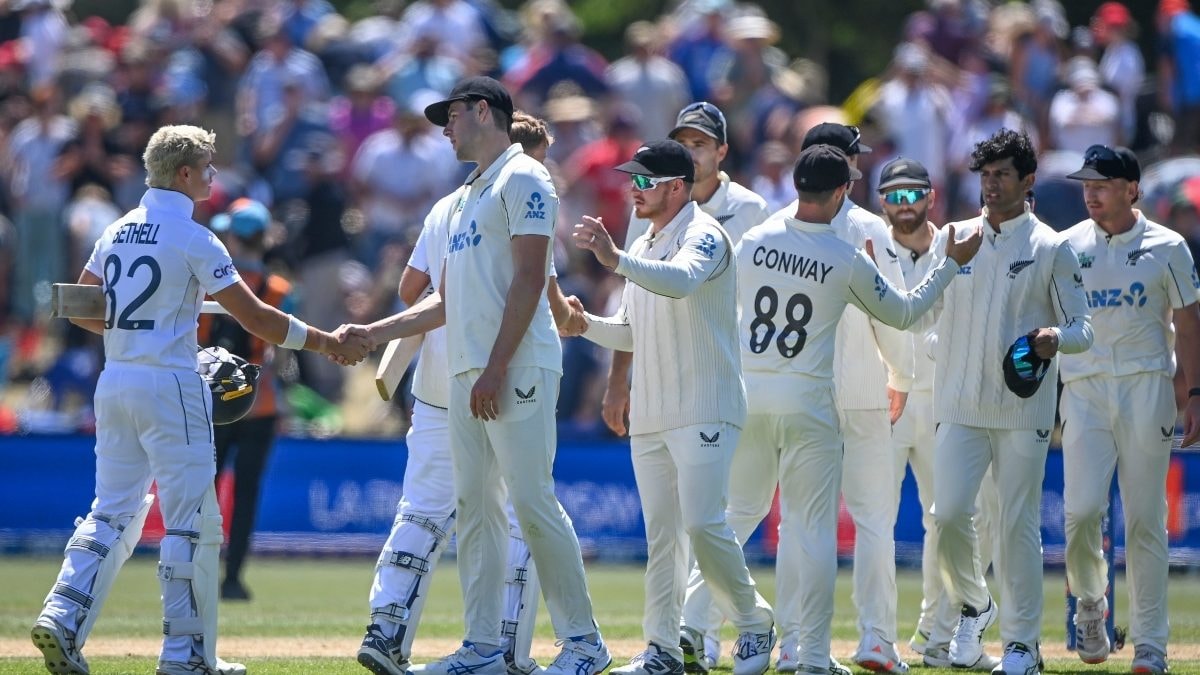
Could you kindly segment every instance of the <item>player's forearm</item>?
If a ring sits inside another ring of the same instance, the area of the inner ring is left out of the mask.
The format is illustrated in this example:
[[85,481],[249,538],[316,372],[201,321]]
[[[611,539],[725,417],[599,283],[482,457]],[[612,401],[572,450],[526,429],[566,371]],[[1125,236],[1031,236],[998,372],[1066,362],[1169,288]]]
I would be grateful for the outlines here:
[[509,289],[499,330],[489,357],[488,367],[505,371],[528,329],[536,312],[544,287],[546,277],[518,271]]
[[445,324],[445,308],[440,293],[435,291],[408,309],[370,324],[367,328],[372,340],[376,344],[383,344],[392,340],[429,332]]
[[558,284],[556,277],[549,277],[546,286],[546,293],[550,308],[556,325],[562,326],[570,317],[571,309],[566,298]]
[[877,321],[872,321],[872,329],[875,336],[876,346],[887,368],[888,387],[899,392],[908,392],[911,388],[915,373],[914,348],[913,336],[910,332],[890,327]]
[[632,351],[617,350],[613,352],[608,377],[608,387],[612,388],[613,386],[628,387],[630,374],[633,358]]
[[[585,313],[588,324],[588,330],[582,335],[587,339],[604,348],[614,350],[614,365],[618,354],[625,354],[631,361],[633,346],[632,330],[629,324],[613,317],[599,317]],[[627,374],[628,364],[625,368]],[[610,373],[610,383],[612,377]]]
[[1077,255],[1070,245],[1064,243],[1056,248],[1051,279],[1051,297],[1060,321],[1059,325],[1050,327],[1058,333],[1059,341],[1058,351],[1067,354],[1082,353],[1091,347],[1093,340],[1093,333]]
[[870,316],[886,325],[904,331],[913,325],[932,308],[945,289],[953,280],[959,269],[958,264],[951,259],[943,260],[915,289],[903,293],[897,290],[889,281],[882,277],[872,263],[864,262],[865,256],[856,261],[851,282],[851,301],[862,309]]
[[1200,304],[1193,303],[1173,312],[1173,320],[1177,333],[1177,354],[1179,367],[1184,376],[1188,389],[1200,387]]

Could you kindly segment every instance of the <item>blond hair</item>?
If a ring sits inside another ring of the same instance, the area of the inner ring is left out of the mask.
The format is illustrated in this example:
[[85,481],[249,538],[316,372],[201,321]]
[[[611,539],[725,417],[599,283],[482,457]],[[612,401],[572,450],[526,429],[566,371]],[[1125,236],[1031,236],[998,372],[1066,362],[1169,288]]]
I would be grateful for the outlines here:
[[521,110],[516,110],[513,115],[509,136],[511,142],[520,143],[526,152],[533,150],[544,143],[548,146],[554,143],[554,139],[550,132],[546,121]]
[[143,155],[143,161],[147,172],[146,185],[155,188],[166,188],[171,186],[179,169],[184,166],[193,165],[205,159],[206,154],[215,153],[215,133],[191,125],[174,125],[160,128],[152,136]]

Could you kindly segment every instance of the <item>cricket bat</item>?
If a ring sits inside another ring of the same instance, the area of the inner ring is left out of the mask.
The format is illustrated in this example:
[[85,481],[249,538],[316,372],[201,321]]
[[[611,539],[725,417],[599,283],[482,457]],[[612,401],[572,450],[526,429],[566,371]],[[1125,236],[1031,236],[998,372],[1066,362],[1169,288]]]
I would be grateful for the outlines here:
[[[51,286],[51,318],[106,319],[106,303],[103,288],[97,285],[56,283]],[[201,313],[224,314],[229,313],[216,301],[204,301]]]
[[375,382],[380,397],[385,401],[389,401],[399,384],[406,370],[419,350],[423,340],[423,333],[418,335],[402,338],[390,341],[386,347],[377,370]]

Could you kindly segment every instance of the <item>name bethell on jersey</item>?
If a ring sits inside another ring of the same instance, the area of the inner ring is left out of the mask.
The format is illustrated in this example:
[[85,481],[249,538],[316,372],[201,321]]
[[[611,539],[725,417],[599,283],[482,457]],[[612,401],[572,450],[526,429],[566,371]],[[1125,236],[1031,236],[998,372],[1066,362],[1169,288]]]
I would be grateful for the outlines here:
[[159,224],[143,223],[128,223],[120,227],[115,233],[112,239],[112,243],[117,244],[121,243],[144,244],[159,244],[157,237],[160,226]]
[[759,246],[753,251],[752,258],[753,265],[784,272],[800,278],[808,278],[823,284],[827,276],[834,267],[817,260],[794,253],[773,248]]

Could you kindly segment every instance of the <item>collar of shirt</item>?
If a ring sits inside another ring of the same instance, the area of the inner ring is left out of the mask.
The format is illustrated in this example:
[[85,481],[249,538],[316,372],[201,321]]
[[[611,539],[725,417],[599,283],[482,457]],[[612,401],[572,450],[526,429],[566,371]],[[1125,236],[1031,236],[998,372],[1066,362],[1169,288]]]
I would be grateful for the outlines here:
[[195,204],[191,198],[180,192],[172,190],[156,188],[149,188],[141,199],[140,205],[145,208],[161,210],[177,214],[190,220],[194,211]]
[[1115,244],[1119,245],[1127,243],[1142,236],[1146,228],[1146,219],[1143,212],[1139,210],[1135,210],[1137,217],[1133,226],[1125,232],[1111,236],[1093,220],[1092,223],[1097,239],[1103,239],[1110,244]]
[[730,177],[722,170],[719,174],[719,183],[717,188],[709,200],[699,206],[704,212],[716,216],[715,212],[719,210],[725,205],[728,196]]
[[648,251],[655,248],[656,244],[671,240],[680,228],[684,227],[695,219],[698,206],[695,202],[688,201],[675,217],[664,226],[664,228],[657,233],[648,235],[647,247]]
[[484,170],[481,173],[481,168],[477,166],[470,174],[465,182],[466,185],[470,185],[478,179],[482,179],[481,184],[486,184],[491,182],[502,168],[513,158],[523,153],[523,147],[518,143],[513,143]]
[[984,207],[980,217],[985,228],[985,232],[994,240],[1005,240],[1028,224],[1031,219],[1031,214],[1027,202],[1022,213],[1014,218],[1004,221],[999,224],[999,233],[995,231],[987,220],[988,210]]
[[828,223],[813,223],[796,219],[789,216],[784,219],[785,224],[789,227],[801,230],[801,231],[817,233],[828,233],[832,234],[834,231],[832,225]]

